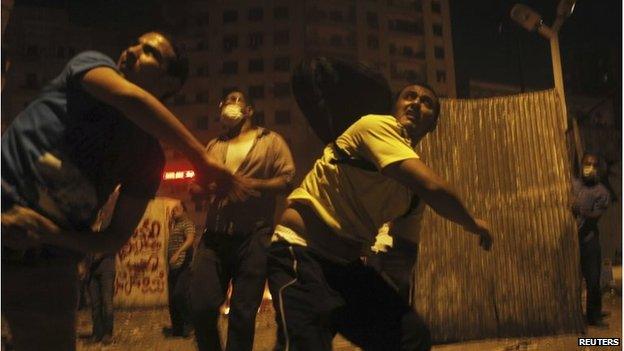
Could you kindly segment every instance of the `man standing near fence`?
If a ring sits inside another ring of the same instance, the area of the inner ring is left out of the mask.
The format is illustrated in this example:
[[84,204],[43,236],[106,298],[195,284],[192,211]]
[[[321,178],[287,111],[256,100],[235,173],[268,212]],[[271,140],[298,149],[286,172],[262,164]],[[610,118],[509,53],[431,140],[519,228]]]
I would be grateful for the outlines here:
[[226,350],[252,350],[253,344],[256,314],[262,300],[266,277],[266,250],[272,229],[277,195],[289,192],[295,172],[295,168],[290,151],[285,141],[276,133],[255,125],[253,121],[253,104],[239,89],[225,93],[220,103],[220,121],[225,130],[224,134],[208,143],[207,150],[209,154],[236,175],[244,178],[259,195],[239,203],[232,203],[211,199],[206,222],[206,229],[193,257],[191,272],[191,303],[197,344],[200,350],[221,350],[217,325],[220,307],[225,300],[229,282],[232,283]]
[[603,327],[609,326],[603,321],[602,304],[602,295],[600,287],[601,267],[601,250],[598,226],[598,221],[608,206],[610,197],[608,189],[600,182],[599,171],[599,158],[593,154],[586,154],[583,158],[580,178],[574,178],[573,183],[573,198],[572,210],[577,223],[580,251],[580,256],[582,273],[585,280],[587,289],[586,308],[586,317],[588,325]]
[[[392,115],[364,115],[343,132],[332,144],[328,145],[300,186],[288,196],[289,204],[276,227],[269,250],[269,284],[278,316],[281,344],[286,349],[329,350],[336,331],[363,349],[380,350],[430,350],[431,344],[428,328],[407,303],[375,270],[362,264],[360,256],[372,243],[378,229],[385,223],[410,213],[421,200],[443,217],[459,224],[466,230],[477,235],[481,246],[488,250],[492,243],[487,223],[473,216],[447,183],[421,161],[413,149],[424,136],[435,129],[440,108],[438,97],[430,87],[420,84],[410,84],[402,89],[395,100]],[[341,83],[339,71],[334,68],[332,79],[318,83],[319,75],[312,75],[302,81],[316,98],[317,109],[329,114],[332,106],[327,103],[331,96],[337,104],[345,104],[340,99],[367,87],[349,85],[349,81],[342,82],[338,95],[329,96],[325,90]],[[306,118],[320,118],[320,113]]]

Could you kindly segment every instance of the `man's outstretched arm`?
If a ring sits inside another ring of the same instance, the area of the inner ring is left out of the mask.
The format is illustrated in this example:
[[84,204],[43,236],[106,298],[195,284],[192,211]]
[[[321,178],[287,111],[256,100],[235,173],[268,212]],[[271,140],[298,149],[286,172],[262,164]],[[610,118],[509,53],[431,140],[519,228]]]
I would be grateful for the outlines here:
[[84,89],[97,99],[118,109],[129,119],[148,133],[160,140],[167,143],[184,154],[195,166],[204,183],[209,183],[215,181],[221,185],[225,183],[233,188],[233,192],[237,198],[247,196],[246,184],[239,179],[234,180],[232,173],[213,161],[206,155],[204,148],[182,123],[155,97],[140,87],[126,80],[111,68],[107,67],[97,67],[86,72],[83,77],[81,83]]
[[485,249],[489,249],[492,243],[492,239],[489,232],[489,227],[485,221],[475,218],[466,208],[461,200],[455,193],[447,182],[436,174],[427,166],[423,162],[416,158],[405,159],[391,164],[382,169],[382,173],[387,176],[396,180],[411,189],[437,213],[447,219],[459,224],[466,230],[480,236],[480,245]]
[[[63,229],[46,217],[31,209],[17,205],[2,215],[3,229],[8,228],[11,236],[21,236],[30,241],[29,245],[48,244],[84,253],[94,254],[107,253],[115,253],[124,245],[133,233],[144,213],[150,199],[127,195],[122,192],[119,196],[109,227],[99,233],[90,230],[80,231]],[[25,231],[31,235],[24,236]]]

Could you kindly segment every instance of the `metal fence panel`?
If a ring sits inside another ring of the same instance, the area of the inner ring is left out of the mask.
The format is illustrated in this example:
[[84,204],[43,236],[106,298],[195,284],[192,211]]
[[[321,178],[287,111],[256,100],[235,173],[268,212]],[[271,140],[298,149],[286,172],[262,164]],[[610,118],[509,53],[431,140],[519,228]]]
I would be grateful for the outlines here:
[[484,252],[478,245],[477,238],[464,232],[461,227],[443,219],[428,209],[425,215],[416,275],[415,303],[417,309],[429,324],[435,341],[445,342],[493,337],[505,337],[580,332],[583,328],[580,300],[580,277],[578,245],[573,217],[568,209],[571,171],[566,149],[565,124],[556,94],[553,90],[504,97],[473,100],[443,99],[439,128],[422,142],[419,150],[425,162],[452,184],[471,210],[491,224],[495,241],[491,252]]

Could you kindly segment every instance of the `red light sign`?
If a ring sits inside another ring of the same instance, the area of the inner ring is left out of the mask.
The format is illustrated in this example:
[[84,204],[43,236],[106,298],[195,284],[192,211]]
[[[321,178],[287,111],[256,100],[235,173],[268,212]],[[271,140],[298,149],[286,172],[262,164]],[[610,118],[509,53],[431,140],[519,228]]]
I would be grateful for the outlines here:
[[187,179],[191,179],[195,177],[195,173],[194,170],[185,170],[181,171],[168,171],[163,173],[163,180],[176,180]]

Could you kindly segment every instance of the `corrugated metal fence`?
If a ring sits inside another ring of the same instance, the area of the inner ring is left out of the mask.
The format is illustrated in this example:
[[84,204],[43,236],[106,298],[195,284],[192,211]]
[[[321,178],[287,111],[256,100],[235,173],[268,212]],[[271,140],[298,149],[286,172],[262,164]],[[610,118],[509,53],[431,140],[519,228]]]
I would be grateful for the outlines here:
[[552,334],[581,331],[583,327],[580,301],[579,258],[575,227],[568,205],[570,190],[570,168],[566,148],[564,120],[554,90],[499,98],[468,100],[444,100],[438,130],[421,143],[420,152],[426,163],[452,183],[470,209],[491,224],[495,241],[491,253],[479,248],[477,238],[465,232],[458,226],[437,216],[429,209],[425,215],[417,271],[416,307],[430,325],[435,342],[440,342],[497,337]]

